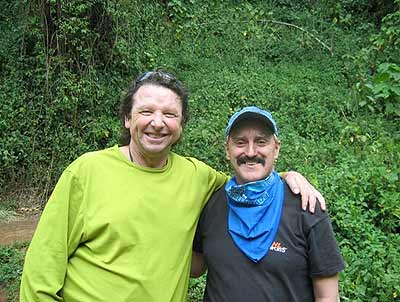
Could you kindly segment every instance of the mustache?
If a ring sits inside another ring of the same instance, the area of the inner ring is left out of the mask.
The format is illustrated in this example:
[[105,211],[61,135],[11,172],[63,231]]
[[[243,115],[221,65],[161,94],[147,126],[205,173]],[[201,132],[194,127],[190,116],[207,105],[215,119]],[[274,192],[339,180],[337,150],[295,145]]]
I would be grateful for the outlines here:
[[265,165],[265,160],[263,158],[255,156],[255,157],[242,156],[237,159],[237,164],[239,165],[246,164],[248,162],[261,163],[259,164]]

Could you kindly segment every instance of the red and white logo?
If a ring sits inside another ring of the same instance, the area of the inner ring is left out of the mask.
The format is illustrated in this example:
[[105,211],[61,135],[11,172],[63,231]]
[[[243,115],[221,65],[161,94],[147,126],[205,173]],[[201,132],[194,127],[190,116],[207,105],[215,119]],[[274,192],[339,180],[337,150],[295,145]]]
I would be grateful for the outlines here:
[[280,242],[274,241],[276,242],[273,242],[270,248],[271,251],[277,251],[275,252],[285,253],[287,249],[287,247],[284,247]]

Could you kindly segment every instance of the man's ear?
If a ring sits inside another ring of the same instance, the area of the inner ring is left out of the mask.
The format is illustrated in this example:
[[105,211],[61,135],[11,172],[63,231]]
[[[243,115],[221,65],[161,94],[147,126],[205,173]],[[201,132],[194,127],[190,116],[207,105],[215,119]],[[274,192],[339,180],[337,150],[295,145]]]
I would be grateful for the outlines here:
[[225,151],[226,159],[229,160],[231,159],[228,151],[228,142],[229,138],[228,138],[225,143],[224,148],[225,146]]
[[128,128],[129,129],[131,125],[130,124],[130,118],[129,118],[126,116],[125,115],[124,124],[125,128]]
[[277,160],[279,156],[280,147],[281,143],[279,139],[275,136],[274,135],[275,145],[275,152],[274,159]]

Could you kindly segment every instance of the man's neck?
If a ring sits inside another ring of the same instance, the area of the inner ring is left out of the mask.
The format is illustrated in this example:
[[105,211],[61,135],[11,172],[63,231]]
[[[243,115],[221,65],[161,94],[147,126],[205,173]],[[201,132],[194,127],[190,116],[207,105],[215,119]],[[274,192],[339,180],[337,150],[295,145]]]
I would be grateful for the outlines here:
[[131,145],[127,145],[127,146],[120,147],[120,149],[127,159],[134,163],[135,164],[143,167],[154,168],[161,168],[165,166],[167,164],[168,160],[168,154],[170,153],[162,154],[156,154],[153,156],[146,156],[137,151],[138,150]]

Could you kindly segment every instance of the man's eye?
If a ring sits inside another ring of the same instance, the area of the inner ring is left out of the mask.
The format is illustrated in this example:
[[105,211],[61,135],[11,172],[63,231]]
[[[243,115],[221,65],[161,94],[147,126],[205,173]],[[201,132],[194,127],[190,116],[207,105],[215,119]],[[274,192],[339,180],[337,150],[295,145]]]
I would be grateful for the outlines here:
[[168,118],[174,118],[178,116],[174,113],[165,113],[165,116]]
[[148,116],[152,114],[153,113],[149,110],[143,110],[139,112],[141,113],[139,114],[146,116]]

